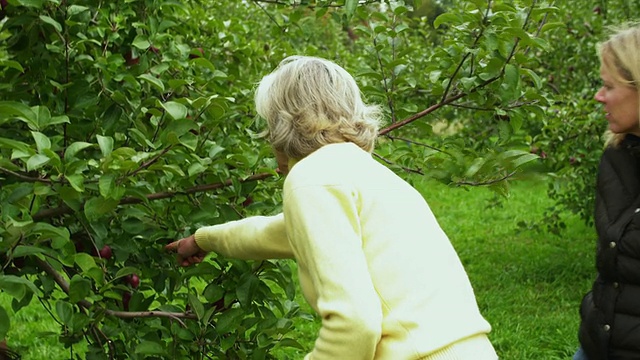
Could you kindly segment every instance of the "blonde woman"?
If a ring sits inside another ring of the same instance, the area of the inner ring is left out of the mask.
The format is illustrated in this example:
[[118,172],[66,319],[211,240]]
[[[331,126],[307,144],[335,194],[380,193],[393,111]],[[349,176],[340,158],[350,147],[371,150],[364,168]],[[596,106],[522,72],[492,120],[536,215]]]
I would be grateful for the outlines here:
[[640,359],[640,116],[640,26],[621,28],[598,47],[601,62],[600,73],[603,84],[594,97],[603,105],[608,123],[607,146],[600,162],[597,183],[595,221],[598,238],[596,262],[598,274],[591,291],[584,298],[580,309],[581,321],[579,336],[581,347],[574,356],[574,360],[621,360]]
[[184,266],[201,261],[206,252],[212,251],[230,257],[246,259],[292,258],[297,261],[302,294],[323,321],[315,345],[305,359],[370,359],[389,360],[418,359],[441,360],[496,360],[497,356],[487,336],[491,328],[479,311],[471,284],[453,247],[419,192],[371,157],[379,127],[379,108],[364,103],[354,79],[344,69],[332,62],[321,58],[294,56],[284,60],[274,72],[264,77],[258,86],[255,97],[257,112],[268,122],[268,136],[281,169],[288,173],[283,188],[283,214],[269,217],[256,216],[233,222],[198,229],[194,235],[168,245],[168,249],[177,251],[179,260]]

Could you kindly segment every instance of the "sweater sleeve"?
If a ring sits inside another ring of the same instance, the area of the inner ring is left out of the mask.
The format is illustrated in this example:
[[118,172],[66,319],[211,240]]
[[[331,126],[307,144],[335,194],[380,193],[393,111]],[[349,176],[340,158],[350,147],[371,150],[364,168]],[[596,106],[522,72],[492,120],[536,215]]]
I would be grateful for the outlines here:
[[382,311],[381,304],[373,285],[362,245],[362,235],[357,207],[357,195],[348,189],[332,186],[310,186],[292,189],[285,186],[284,199],[285,223],[290,236],[291,246],[299,266],[310,275],[312,289],[317,295],[317,302],[315,306],[322,320],[321,328],[313,350],[305,358],[306,360],[347,359],[353,360],[374,358],[376,346],[381,336]]
[[228,257],[249,260],[292,258],[293,254],[288,242],[283,215],[282,213],[274,216],[256,216],[212,226],[202,227],[195,232],[195,240],[198,246],[205,251],[218,253]]

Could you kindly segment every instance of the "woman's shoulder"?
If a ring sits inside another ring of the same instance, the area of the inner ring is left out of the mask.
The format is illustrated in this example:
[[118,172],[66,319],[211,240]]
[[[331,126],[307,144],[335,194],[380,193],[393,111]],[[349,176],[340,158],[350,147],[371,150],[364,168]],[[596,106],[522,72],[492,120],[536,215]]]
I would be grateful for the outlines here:
[[370,154],[351,143],[338,143],[324,146],[296,163],[291,169],[285,180],[285,189],[288,187],[311,186],[333,186],[346,185],[353,182],[358,175],[368,171],[374,162]]

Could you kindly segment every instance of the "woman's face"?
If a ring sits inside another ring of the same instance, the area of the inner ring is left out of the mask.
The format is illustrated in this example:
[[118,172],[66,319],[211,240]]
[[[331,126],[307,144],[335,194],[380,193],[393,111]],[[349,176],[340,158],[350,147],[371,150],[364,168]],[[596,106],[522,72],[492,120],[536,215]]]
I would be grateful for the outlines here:
[[598,91],[595,96],[595,100],[603,104],[610,130],[614,133],[619,134],[632,133],[640,136],[639,99],[638,92],[636,88],[620,82],[616,80],[613,76],[605,67],[601,67],[600,75],[603,82],[603,86]]

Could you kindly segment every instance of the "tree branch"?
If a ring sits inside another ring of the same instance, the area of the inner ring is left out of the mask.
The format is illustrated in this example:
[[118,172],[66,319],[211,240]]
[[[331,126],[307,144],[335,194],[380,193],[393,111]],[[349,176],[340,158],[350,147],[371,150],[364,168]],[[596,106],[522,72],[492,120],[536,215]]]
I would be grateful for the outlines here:
[[[122,311],[118,311],[109,309],[105,309],[105,314],[111,316],[126,319],[145,317],[164,317],[173,319],[178,321],[185,327],[187,326],[179,319],[197,319],[196,315],[191,313],[176,313],[160,311],[140,311],[136,312]],[[47,262],[39,258],[34,257],[39,267],[43,270],[50,276],[51,276],[61,289],[68,295],[70,290],[70,286],[66,279]],[[93,306],[88,300],[80,300],[77,304],[86,309],[92,308]]]
[[[466,96],[470,94],[471,92],[467,93],[461,93],[454,96],[450,97],[445,100],[433,105],[428,108],[409,117],[399,122],[394,123],[391,125],[379,131],[379,135],[384,135],[392,131],[404,126],[421,118],[448,104]],[[495,76],[495,78],[485,81],[485,83],[494,81],[499,78]]]
[[509,178],[514,176],[517,172],[516,170],[513,171],[500,178],[487,181],[483,182],[466,182],[468,181],[452,182],[455,184],[459,186],[486,186],[501,182]]
[[398,140],[398,141],[402,141],[427,148],[428,148],[435,151],[446,154],[446,155],[450,155],[449,153],[443,150],[424,143],[419,142],[411,139],[407,139],[407,138],[388,135],[386,137],[393,141]]
[[[506,59],[499,75],[486,80],[472,89],[465,93],[460,93],[446,98],[444,97],[439,103],[433,105],[426,109],[403,120],[380,130],[379,135],[384,135],[392,131],[404,126],[429,114],[442,107],[473,93],[504,76],[506,67],[514,56],[520,42],[520,38],[517,38],[510,53]],[[522,28],[526,29],[530,20],[532,12],[538,1],[534,1],[530,8]],[[467,53],[458,66],[459,69],[465,60],[466,62]],[[458,69],[451,78],[450,85],[453,80],[453,77],[458,71]],[[449,90],[449,87],[445,92],[445,96]],[[480,38],[477,36],[476,40]]]
[[0,167],[0,172],[10,175],[20,180],[27,182],[40,182],[50,184],[53,182],[49,179],[43,178],[39,178],[31,177],[22,173],[16,172],[13,171],[2,167]]
[[[200,185],[182,191],[168,192],[160,192],[146,195],[144,199],[133,197],[127,197],[120,200],[119,205],[124,205],[137,204],[146,200],[150,201],[171,198],[180,195],[185,195],[219,189],[228,186],[232,185],[232,179],[227,180],[219,183]],[[62,205],[62,206],[55,208],[44,209],[33,215],[33,220],[36,221],[57,216],[68,214],[75,211],[66,205]],[[261,173],[250,176],[245,179],[239,181],[241,182],[258,181],[274,176],[270,173]]]
[[148,161],[140,165],[140,167],[131,173],[126,176],[133,176],[137,174],[141,171],[147,168],[156,162],[173,147],[170,145],[161,152]]
[[384,157],[374,152],[373,155],[389,165],[392,165],[397,166],[401,168],[405,171],[411,173],[422,175],[424,175],[423,171],[419,169],[414,169],[406,167],[399,165]]

